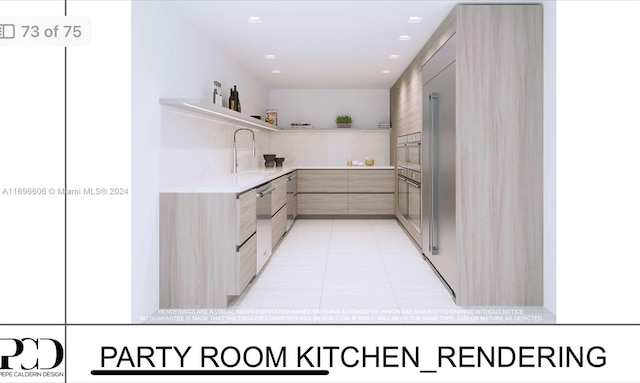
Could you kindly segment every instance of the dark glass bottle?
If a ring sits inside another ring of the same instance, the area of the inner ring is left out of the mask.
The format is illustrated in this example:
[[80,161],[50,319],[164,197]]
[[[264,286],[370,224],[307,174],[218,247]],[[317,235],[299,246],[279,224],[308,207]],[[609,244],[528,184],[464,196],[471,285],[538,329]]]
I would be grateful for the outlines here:
[[235,110],[235,104],[234,93],[233,89],[230,89],[229,104],[229,109]]
[[234,85],[233,89],[234,105],[233,110],[238,111],[238,94],[236,85]]

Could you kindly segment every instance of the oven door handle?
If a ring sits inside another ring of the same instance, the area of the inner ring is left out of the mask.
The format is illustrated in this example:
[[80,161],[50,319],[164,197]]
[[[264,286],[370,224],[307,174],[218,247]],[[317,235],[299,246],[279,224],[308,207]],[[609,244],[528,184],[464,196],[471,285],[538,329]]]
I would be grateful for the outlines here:
[[408,178],[405,178],[405,181],[409,184],[417,188],[420,188],[421,186],[421,184]]

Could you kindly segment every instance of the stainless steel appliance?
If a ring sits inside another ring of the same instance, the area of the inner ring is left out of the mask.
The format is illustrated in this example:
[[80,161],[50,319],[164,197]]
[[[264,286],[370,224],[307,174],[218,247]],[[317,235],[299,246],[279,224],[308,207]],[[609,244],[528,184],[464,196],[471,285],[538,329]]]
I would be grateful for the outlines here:
[[421,170],[421,164],[422,160],[421,151],[421,132],[398,137],[397,164],[397,168],[398,204],[397,209],[400,215],[404,217],[415,231],[419,234],[422,229],[421,219],[422,215]]
[[272,193],[275,189],[270,182],[259,187],[256,192],[257,232],[257,270],[259,271],[269,258],[271,256],[272,248]]
[[455,108],[456,87],[455,66],[456,36],[454,35],[441,47],[423,67],[423,141],[425,150],[422,154],[422,162],[425,172],[425,186],[422,191],[423,208],[422,213],[423,253],[455,294],[457,285],[456,226],[456,176],[455,172],[456,162],[456,131]]
[[401,136],[397,138],[397,166],[420,172],[421,170],[421,133],[408,134],[410,135]]
[[297,171],[294,171],[287,176],[287,227],[286,231],[289,232],[296,218],[297,214]]

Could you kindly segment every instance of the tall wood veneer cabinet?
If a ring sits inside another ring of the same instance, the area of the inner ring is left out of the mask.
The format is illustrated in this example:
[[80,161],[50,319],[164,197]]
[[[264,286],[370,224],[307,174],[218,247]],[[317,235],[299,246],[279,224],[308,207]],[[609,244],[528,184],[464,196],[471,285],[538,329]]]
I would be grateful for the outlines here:
[[306,216],[393,216],[394,212],[395,171],[391,169],[368,169],[346,170],[298,170],[298,215]]
[[256,193],[253,189],[240,194],[226,193],[160,193],[160,308],[226,308],[231,297],[240,295],[256,272]]
[[396,122],[397,135],[420,131],[422,123],[413,117],[421,109],[422,95],[416,94],[413,84],[421,72],[421,68],[446,41],[456,34],[455,89],[456,96],[455,119],[455,195],[456,263],[457,277],[455,295],[457,305],[538,306],[543,305],[543,166],[543,35],[542,5],[534,4],[503,5],[458,5],[448,16],[391,89],[391,119]]

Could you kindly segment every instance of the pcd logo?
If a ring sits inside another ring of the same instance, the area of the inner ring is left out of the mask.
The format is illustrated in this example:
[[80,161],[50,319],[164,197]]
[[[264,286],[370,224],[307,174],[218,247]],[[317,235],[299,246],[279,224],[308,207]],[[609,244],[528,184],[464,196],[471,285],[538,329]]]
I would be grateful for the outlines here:
[[[25,338],[20,339],[12,338],[0,338],[0,370],[13,370],[19,362],[20,369],[25,370],[31,370],[35,369],[44,370],[50,370],[59,366],[63,359],[64,351],[61,343],[54,339],[50,338],[37,338],[39,339]],[[47,364],[43,367],[39,366],[41,361]],[[55,352],[55,358],[52,356]],[[16,359],[14,364],[14,357]]]

